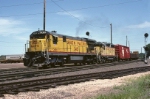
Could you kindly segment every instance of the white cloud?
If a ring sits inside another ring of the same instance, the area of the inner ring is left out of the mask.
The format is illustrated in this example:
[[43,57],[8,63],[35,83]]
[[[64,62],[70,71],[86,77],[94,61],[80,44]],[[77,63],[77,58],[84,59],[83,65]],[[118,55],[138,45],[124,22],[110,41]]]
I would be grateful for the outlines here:
[[19,40],[27,42],[25,41],[27,41],[29,37],[18,36],[14,36],[14,38]]
[[71,11],[73,12],[69,11],[71,12],[59,12],[56,14],[61,15],[66,15],[71,17],[75,17],[81,19],[83,18],[83,15],[78,13],[79,12]]
[[26,32],[28,30],[30,30],[24,27],[24,23],[22,21],[11,19],[0,18],[0,35],[2,36],[6,36],[20,34]]
[[135,25],[131,25],[126,28],[132,28],[141,29],[146,28],[150,28],[150,22],[145,21],[144,23],[139,24]]

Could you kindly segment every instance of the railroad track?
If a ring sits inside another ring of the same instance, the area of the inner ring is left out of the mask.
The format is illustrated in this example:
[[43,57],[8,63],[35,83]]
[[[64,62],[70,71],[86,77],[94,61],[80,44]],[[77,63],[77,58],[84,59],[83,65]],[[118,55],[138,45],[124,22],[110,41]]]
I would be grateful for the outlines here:
[[0,74],[1,74],[14,73],[27,71],[32,71],[34,69],[26,68],[13,68],[11,69],[0,69]]
[[134,74],[140,72],[150,71],[150,66],[144,66],[146,67],[128,68],[130,69],[115,70],[111,71],[99,72],[88,73],[76,74],[60,76],[55,77],[50,77],[34,79],[21,80],[17,81],[12,81],[8,82],[0,83],[0,96],[3,97],[5,93],[6,94],[18,94],[19,92],[34,91],[40,91],[38,90],[43,89],[54,88],[60,85],[66,85],[76,83],[92,80],[90,79],[110,79],[125,75],[132,74]]
[[103,64],[94,64],[90,65],[78,66],[69,67],[53,68],[40,70],[34,69],[18,69],[20,70],[14,69],[15,72],[11,72],[13,71],[9,72],[9,71],[1,73],[0,76],[1,80],[0,78],[0,82],[8,81],[12,80],[16,80],[35,77],[42,76],[44,76],[56,74],[70,72],[85,70],[99,68],[107,67],[121,64],[127,64],[135,62],[140,62],[138,61],[129,61],[127,62],[118,62]]

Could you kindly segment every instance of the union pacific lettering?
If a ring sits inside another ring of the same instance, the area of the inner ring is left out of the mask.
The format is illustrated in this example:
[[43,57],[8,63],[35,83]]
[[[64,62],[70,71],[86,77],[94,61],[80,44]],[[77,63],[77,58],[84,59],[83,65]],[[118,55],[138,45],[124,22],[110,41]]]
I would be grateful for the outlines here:
[[32,45],[29,47],[39,47],[39,45]]
[[74,51],[79,51],[78,47],[74,47]]
[[84,42],[78,42],[69,40],[68,39],[67,44],[74,45],[85,46],[87,44]]
[[73,41],[69,41],[71,40],[67,41],[67,44],[73,44]]

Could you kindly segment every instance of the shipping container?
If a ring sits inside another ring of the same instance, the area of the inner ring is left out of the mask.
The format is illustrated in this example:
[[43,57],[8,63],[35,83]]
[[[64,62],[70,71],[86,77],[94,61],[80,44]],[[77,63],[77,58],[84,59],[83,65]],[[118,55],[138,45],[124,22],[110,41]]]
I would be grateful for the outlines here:
[[118,57],[119,60],[126,60],[130,59],[130,51],[129,47],[121,45],[117,44],[119,45],[115,45],[115,52]]
[[1,55],[0,58],[0,62],[3,63],[11,63],[18,62],[22,62],[24,57],[24,54],[18,54],[14,55]]

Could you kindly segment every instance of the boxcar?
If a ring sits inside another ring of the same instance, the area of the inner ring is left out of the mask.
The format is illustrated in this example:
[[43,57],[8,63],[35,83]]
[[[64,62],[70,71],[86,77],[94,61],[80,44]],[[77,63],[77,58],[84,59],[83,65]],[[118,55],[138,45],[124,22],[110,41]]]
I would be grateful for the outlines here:
[[119,45],[115,45],[115,52],[118,57],[118,60],[129,60],[130,58],[130,51],[129,47],[121,45],[117,44]]
[[134,51],[130,53],[130,59],[132,60],[140,58],[139,57],[139,52],[138,51]]

